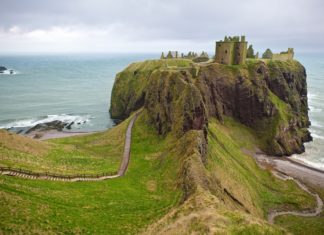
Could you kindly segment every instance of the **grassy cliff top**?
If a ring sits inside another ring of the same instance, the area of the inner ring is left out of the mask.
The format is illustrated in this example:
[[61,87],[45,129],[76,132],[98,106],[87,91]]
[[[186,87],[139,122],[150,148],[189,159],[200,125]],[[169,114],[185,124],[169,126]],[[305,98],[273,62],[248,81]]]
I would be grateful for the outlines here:
[[206,62],[202,63],[196,63],[189,59],[176,58],[178,59],[159,59],[147,60],[139,62],[135,62],[127,66],[122,72],[133,72],[143,70],[152,71],[156,69],[163,69],[184,68],[188,68],[193,66],[197,66],[204,67],[210,65],[219,65],[220,67],[227,68],[247,69],[251,66],[254,66],[262,63],[266,64],[270,66],[278,66],[282,68],[289,69],[298,69],[301,65],[299,61],[295,60],[291,60],[283,61],[279,60],[261,59],[247,59],[245,64],[239,65],[225,65],[221,64],[211,61],[207,63]]

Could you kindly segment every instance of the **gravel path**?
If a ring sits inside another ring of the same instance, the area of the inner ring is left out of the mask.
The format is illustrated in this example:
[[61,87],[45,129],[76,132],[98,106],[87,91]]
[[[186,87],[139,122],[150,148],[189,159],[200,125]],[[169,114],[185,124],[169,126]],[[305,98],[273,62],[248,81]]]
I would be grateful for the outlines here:
[[283,180],[292,180],[296,182],[300,188],[310,194],[315,198],[317,203],[316,207],[312,210],[302,211],[270,211],[268,217],[268,222],[273,224],[276,217],[282,215],[293,215],[305,217],[311,217],[318,216],[322,212],[323,208],[323,201],[317,193],[313,193],[306,185],[301,182],[301,180],[323,188],[324,178],[324,172],[318,169],[313,168],[302,164],[293,160],[294,159],[283,157],[285,158],[271,157],[261,154],[257,154],[255,157],[258,163],[262,168],[271,166],[273,174],[277,177]]

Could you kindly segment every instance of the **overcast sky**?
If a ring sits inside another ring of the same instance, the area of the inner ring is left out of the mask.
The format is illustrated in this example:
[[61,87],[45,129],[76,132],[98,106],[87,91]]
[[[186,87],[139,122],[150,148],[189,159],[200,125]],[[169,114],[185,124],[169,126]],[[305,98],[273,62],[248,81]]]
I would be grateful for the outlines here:
[[214,41],[221,39],[226,35],[246,35],[248,41],[252,43],[257,50],[263,50],[268,47],[274,50],[283,50],[289,47],[294,47],[296,52],[308,52],[319,51],[324,52],[324,0],[177,0],[52,0],[0,0],[0,54],[14,52],[133,52],[159,52],[163,50],[178,50],[182,51],[195,50],[214,51]]

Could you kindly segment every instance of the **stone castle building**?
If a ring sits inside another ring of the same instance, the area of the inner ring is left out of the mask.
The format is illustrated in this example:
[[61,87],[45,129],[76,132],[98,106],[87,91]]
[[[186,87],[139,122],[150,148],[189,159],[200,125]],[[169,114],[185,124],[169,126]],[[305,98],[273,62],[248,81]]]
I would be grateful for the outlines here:
[[241,36],[241,38],[237,36],[233,37],[226,37],[226,35],[223,41],[217,41],[216,44],[216,52],[215,61],[222,64],[233,65],[239,65],[244,63],[246,59],[247,49],[247,43],[245,40],[245,36]]

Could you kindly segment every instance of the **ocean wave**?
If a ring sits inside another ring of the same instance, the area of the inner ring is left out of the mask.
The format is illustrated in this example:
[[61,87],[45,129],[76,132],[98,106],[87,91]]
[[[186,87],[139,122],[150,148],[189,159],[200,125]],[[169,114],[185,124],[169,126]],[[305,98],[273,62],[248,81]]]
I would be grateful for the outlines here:
[[323,159],[311,160],[305,159],[305,157],[295,154],[295,155],[290,156],[295,160],[305,164],[306,165],[310,166],[315,168],[324,170],[324,163]]
[[323,104],[322,102],[324,101],[324,97],[320,96],[313,96],[312,98],[308,98],[309,102],[312,104],[322,105]]
[[312,120],[311,121],[311,127],[316,127],[320,128],[323,127],[319,122]]
[[319,139],[324,140],[324,136],[319,135],[312,132],[311,134],[314,139]]
[[323,111],[321,110],[323,109],[319,108],[313,106],[309,106],[310,112],[315,113],[319,113]]
[[28,127],[32,127],[38,124],[46,123],[54,121],[59,121],[67,123],[71,123],[73,122],[76,124],[83,125],[81,124],[89,123],[91,118],[93,118],[89,115],[83,115],[85,116],[76,115],[61,114],[57,115],[48,115],[43,117],[28,119],[24,119],[11,122],[8,123],[3,125],[0,125],[0,129],[21,128]]
[[9,70],[5,70],[1,73],[0,74],[1,75],[15,75],[19,73],[18,71],[12,70],[13,71],[11,74],[10,70],[11,72],[11,69],[7,69]]
[[308,93],[307,98],[308,96],[308,100],[309,100],[313,99],[317,97],[317,95],[313,93]]
[[324,97],[322,94],[314,93],[308,93],[307,97],[308,99],[308,103],[309,101],[310,106],[317,106],[315,107],[321,106],[323,105]]

